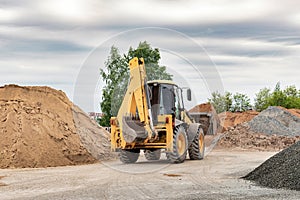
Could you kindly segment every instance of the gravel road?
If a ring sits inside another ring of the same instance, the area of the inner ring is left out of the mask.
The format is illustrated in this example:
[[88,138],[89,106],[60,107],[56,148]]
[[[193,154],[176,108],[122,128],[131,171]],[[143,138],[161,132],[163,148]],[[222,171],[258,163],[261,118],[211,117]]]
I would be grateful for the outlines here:
[[216,151],[214,150],[205,157],[205,160],[199,161],[193,161],[187,160],[182,164],[168,164],[164,156],[161,161],[153,162],[146,162],[142,155],[137,164],[124,165],[117,161],[113,161],[102,163],[87,165],[50,168],[26,169],[4,169],[0,170],[0,177],[4,176],[0,181],[0,200],[17,199],[40,199],[38,200],[50,199],[124,199],[233,199],[300,199],[300,192],[287,190],[270,189],[257,186],[254,183],[238,178],[247,174],[264,161],[276,153],[274,152],[257,152],[235,151],[224,152],[220,150]]

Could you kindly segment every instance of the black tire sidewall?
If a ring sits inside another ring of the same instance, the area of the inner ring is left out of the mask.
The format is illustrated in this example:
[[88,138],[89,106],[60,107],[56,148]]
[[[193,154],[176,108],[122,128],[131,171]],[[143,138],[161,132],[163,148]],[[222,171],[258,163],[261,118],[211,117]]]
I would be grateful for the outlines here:
[[122,149],[119,154],[120,161],[125,164],[134,163],[138,160],[140,152],[139,150],[124,150]]
[[[185,128],[183,126],[179,126],[175,128],[173,135],[173,151],[167,155],[168,159],[173,163],[180,163],[184,162],[185,159],[187,154],[188,142]],[[182,135],[183,135],[185,143],[185,150],[183,154],[181,155],[180,156],[178,150],[177,146],[177,142],[181,134]]]

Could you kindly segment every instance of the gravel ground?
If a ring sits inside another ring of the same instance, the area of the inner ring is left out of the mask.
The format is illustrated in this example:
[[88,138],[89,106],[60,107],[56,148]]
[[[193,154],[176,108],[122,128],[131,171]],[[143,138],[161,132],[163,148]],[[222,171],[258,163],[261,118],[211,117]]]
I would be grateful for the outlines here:
[[300,191],[300,141],[293,145],[277,154],[272,157],[266,161],[258,167],[253,171],[244,177],[245,179],[249,180],[253,180],[261,185],[273,188],[286,188]]
[[251,182],[240,178],[251,171],[256,167],[277,152],[257,152],[213,150],[202,161],[193,161],[187,160],[181,164],[169,164],[164,156],[161,161],[153,162],[147,162],[142,154],[138,162],[134,164],[125,165],[120,163],[120,161],[107,161],[107,162],[89,165],[33,169],[4,169],[0,170],[0,176],[5,176],[0,182],[7,185],[0,187],[0,200],[26,200],[33,199],[44,200],[49,199],[53,200],[60,199],[116,199],[120,200],[125,199],[195,199],[264,199],[292,199],[296,200],[300,199],[300,193],[296,191],[271,189],[255,185]]

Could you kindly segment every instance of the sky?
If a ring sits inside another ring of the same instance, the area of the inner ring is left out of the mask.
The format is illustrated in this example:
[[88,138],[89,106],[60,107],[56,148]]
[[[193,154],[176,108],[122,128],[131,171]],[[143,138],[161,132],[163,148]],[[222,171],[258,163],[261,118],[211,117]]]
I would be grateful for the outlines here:
[[198,1],[194,0],[146,0],[142,1],[128,0],[121,1],[113,0],[108,1],[94,0],[0,0],[0,85],[12,84],[42,86],[48,86],[64,91],[67,96],[87,112],[94,111],[100,112],[99,104],[103,83],[99,75],[99,69],[104,67],[111,46],[114,45],[119,48],[121,54],[126,53],[130,46],[137,47],[140,41],[148,41],[152,47],[159,48],[161,53],[161,59],[160,64],[166,66],[168,72],[174,74],[174,81],[183,87],[190,87],[193,92],[193,101],[188,106],[207,101],[213,91],[239,93],[246,93],[252,100],[260,89],[264,87],[274,88],[276,83],[280,82],[283,88],[289,85],[295,85],[299,90],[300,84],[300,69],[298,65],[300,56],[300,2],[292,0],[280,1],[247,0],[243,1],[227,0]]

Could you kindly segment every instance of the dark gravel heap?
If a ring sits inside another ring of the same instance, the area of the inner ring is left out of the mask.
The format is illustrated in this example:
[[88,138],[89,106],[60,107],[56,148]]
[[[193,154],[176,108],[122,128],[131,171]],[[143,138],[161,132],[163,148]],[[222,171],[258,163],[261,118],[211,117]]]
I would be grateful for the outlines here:
[[258,167],[243,178],[247,180],[251,180],[263,186],[274,188],[284,188],[289,189],[296,190],[300,191],[300,141],[287,148],[270,158]]
[[292,114],[285,109],[273,106],[270,106],[265,110],[251,120],[248,124],[249,125],[251,130],[255,132],[269,134],[292,136],[300,135],[300,118]]

